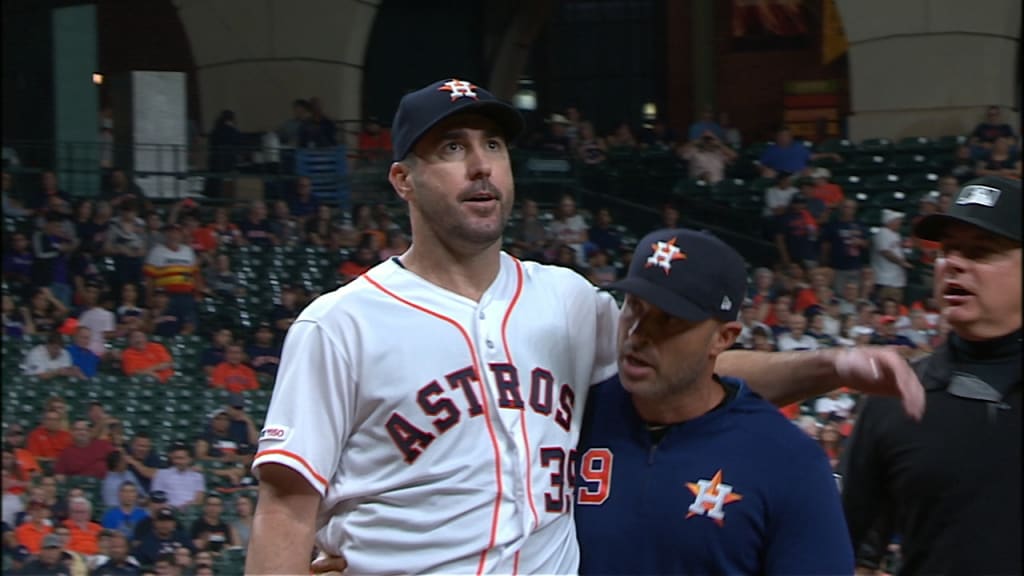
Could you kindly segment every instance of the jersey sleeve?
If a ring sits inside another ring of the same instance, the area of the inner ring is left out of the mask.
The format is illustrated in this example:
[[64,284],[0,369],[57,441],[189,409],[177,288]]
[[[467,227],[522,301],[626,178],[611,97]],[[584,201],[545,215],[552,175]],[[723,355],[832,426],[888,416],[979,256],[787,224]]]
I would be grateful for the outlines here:
[[253,464],[254,474],[262,464],[275,463],[291,468],[302,476],[323,496],[338,467],[342,449],[348,439],[350,424],[354,421],[355,387],[347,351],[319,322],[301,319],[293,324],[287,333],[275,386]]
[[855,571],[853,552],[842,509],[838,488],[834,480],[831,468],[824,454],[819,451],[787,464],[795,473],[780,489],[787,491],[773,511],[767,531],[768,542],[763,572],[770,574],[851,574]]
[[609,292],[597,291],[595,297],[596,333],[596,339],[594,371],[590,379],[590,384],[598,384],[614,376],[617,372],[617,340],[618,320],[620,311],[617,303]]

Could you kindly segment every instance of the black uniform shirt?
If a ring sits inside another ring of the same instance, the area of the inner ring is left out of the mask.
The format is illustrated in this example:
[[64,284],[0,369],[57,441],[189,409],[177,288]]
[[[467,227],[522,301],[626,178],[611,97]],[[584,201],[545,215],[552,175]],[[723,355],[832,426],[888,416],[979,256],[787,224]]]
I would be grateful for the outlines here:
[[914,368],[926,389],[926,411],[920,424],[906,417],[897,398],[869,398],[856,425],[844,461],[844,507],[855,551],[882,517],[891,517],[893,532],[902,536],[903,574],[1021,574],[1021,331],[977,344],[953,336],[933,354],[915,363]]

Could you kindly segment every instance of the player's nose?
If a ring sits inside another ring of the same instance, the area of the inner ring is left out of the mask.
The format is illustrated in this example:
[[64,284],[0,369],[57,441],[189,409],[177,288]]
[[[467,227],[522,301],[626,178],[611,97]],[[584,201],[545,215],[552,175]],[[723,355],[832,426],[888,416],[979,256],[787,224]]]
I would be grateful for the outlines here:
[[473,145],[467,152],[466,159],[467,169],[471,180],[491,177],[492,169],[491,159],[484,145]]

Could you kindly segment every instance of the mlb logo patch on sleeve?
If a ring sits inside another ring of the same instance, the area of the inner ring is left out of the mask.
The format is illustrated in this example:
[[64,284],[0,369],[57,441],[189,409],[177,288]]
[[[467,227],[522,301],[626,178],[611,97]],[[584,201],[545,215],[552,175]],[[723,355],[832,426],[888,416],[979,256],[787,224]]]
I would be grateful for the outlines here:
[[286,426],[274,425],[270,426],[265,426],[261,431],[259,439],[261,441],[284,441],[290,436],[291,432],[290,428]]

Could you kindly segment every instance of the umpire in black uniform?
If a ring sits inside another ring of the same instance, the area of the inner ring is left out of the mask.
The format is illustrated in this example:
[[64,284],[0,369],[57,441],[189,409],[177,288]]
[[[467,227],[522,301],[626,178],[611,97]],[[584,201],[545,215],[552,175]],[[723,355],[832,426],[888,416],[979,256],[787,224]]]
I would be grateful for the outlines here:
[[878,397],[867,399],[844,457],[844,507],[855,551],[882,526],[884,540],[895,534],[902,538],[903,562],[901,574],[1022,574],[1021,444],[1021,370],[1022,287],[1021,182],[999,177],[985,177],[965,183],[947,213],[930,215],[916,224],[915,235],[942,243],[942,258],[936,265],[934,293],[952,330],[946,343],[913,365],[927,393],[927,411],[918,424],[905,417],[897,400]]

